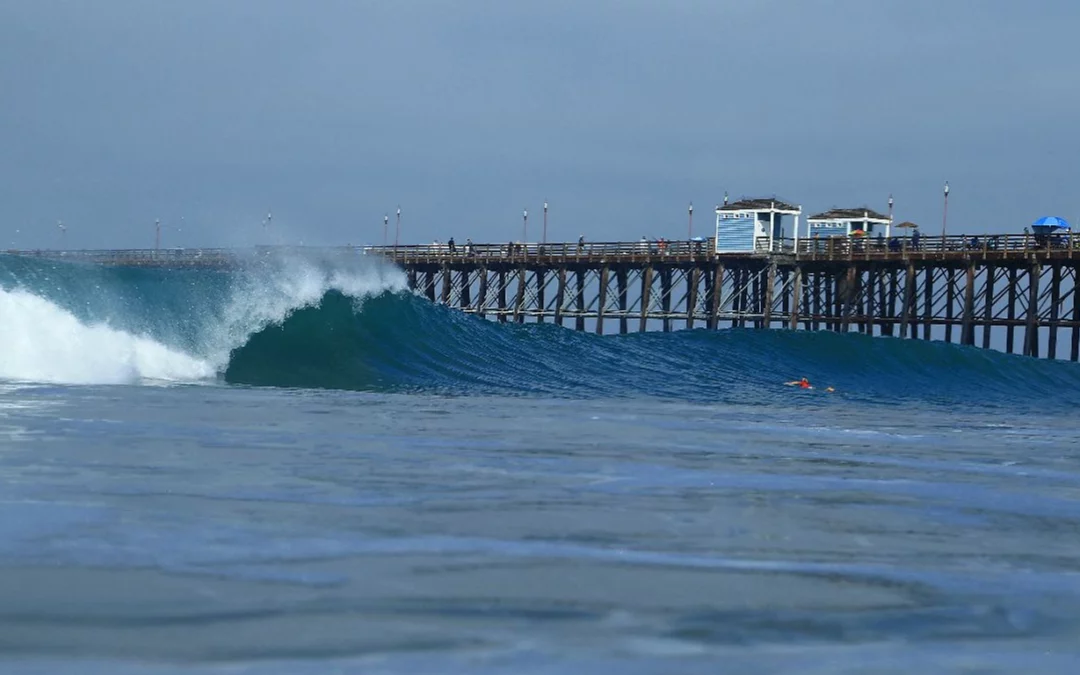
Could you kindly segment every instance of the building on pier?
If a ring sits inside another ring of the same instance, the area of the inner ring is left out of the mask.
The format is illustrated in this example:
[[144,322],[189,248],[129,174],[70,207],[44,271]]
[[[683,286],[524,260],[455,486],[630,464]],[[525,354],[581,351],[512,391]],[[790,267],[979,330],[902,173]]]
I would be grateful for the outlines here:
[[776,198],[754,198],[728,203],[726,199],[724,204],[716,207],[715,253],[750,253],[782,250],[785,237],[784,216],[793,217],[791,233],[797,245],[801,207]]
[[887,240],[891,235],[891,218],[866,207],[846,209],[837,208],[814,215],[808,218],[808,236],[812,238],[821,238],[839,236],[847,237],[861,231],[864,236],[870,237],[882,234]]

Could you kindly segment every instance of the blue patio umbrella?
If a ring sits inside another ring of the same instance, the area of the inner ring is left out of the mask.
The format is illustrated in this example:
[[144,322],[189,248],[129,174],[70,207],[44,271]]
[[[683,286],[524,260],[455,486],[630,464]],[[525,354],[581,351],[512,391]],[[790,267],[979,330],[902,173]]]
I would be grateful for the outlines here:
[[1054,216],[1047,216],[1040,218],[1033,223],[1033,226],[1038,227],[1058,228],[1063,229],[1069,229],[1070,226],[1066,220],[1062,218]]

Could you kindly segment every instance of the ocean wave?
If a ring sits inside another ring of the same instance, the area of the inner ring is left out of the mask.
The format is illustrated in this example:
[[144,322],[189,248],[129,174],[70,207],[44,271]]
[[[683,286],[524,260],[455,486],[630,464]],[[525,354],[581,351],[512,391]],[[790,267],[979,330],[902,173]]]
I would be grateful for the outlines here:
[[[932,404],[1010,407],[1080,405],[1080,367],[943,343],[820,332],[741,329],[599,336],[545,324],[500,324],[437,305],[407,291],[401,271],[358,256],[282,257],[228,272],[111,268],[0,257],[0,380],[82,383],[213,380],[242,385],[470,395],[539,395],[565,397],[661,397],[709,403],[786,404],[810,410],[817,405],[856,405],[917,401]],[[813,391],[793,390],[782,383],[804,376],[817,386]]]

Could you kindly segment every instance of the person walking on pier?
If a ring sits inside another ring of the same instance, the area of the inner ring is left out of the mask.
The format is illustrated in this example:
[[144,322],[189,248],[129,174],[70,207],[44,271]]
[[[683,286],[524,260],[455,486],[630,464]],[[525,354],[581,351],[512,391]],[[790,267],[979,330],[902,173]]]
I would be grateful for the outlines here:
[[920,242],[921,236],[919,230],[915,229],[912,235],[912,240],[911,238],[912,245],[912,249],[917,251],[920,250]]
[[450,237],[448,241],[448,245],[449,253],[453,256],[456,252],[456,244],[454,238]]
[[583,234],[579,236],[578,245],[578,253],[580,254],[584,252],[585,239]]

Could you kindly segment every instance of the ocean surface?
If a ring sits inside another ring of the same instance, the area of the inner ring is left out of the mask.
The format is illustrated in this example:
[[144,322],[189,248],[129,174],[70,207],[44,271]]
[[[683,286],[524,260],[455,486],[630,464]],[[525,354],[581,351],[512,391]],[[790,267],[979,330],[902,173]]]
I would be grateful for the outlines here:
[[[515,673],[1076,673],[1080,660],[1080,367],[940,343],[821,333],[733,330],[594,336],[546,325],[501,325],[436,306],[407,292],[402,273],[361,258],[292,256],[229,272],[117,269],[0,256],[0,673]],[[782,382],[806,375],[814,390],[786,388]]]

